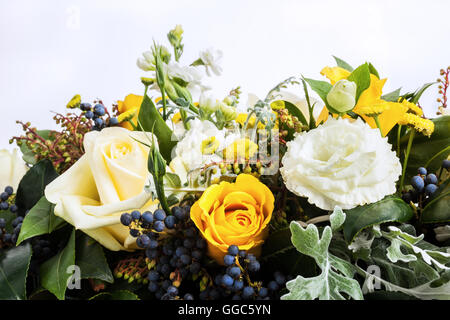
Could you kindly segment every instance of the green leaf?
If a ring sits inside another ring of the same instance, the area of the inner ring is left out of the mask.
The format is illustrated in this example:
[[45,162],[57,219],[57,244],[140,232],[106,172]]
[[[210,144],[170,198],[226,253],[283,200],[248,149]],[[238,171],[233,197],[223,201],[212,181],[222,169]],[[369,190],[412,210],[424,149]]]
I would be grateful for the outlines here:
[[107,292],[103,292],[96,295],[90,298],[89,300],[140,300],[138,296],[132,292],[131,292],[127,290],[115,290],[117,291]]
[[446,222],[450,221],[450,180],[448,180],[440,186],[437,191],[433,194],[428,203],[422,211],[421,216],[421,223],[437,223]]
[[1,210],[0,213],[0,218],[1,218],[5,219],[6,225],[6,231],[10,233],[12,232],[14,228],[12,226],[12,221],[16,218],[16,214],[13,213],[9,210]]
[[29,266],[31,259],[32,252],[30,243],[18,247],[14,247],[0,252],[0,300],[21,300],[26,299],[26,280]]
[[[34,152],[28,148],[28,147],[24,142],[20,147],[20,149],[23,155],[22,158],[26,163],[33,165],[37,163]],[[37,132],[36,133],[44,139],[47,140],[51,140],[50,133],[53,131],[49,130],[37,130]]]
[[78,265],[81,271],[81,279],[98,279],[109,283],[113,283],[114,279],[111,271],[104,254],[102,246],[84,233],[80,233],[77,237],[76,242],[76,265]]
[[54,215],[54,204],[50,203],[44,196],[38,202],[29,212],[25,217],[23,221],[20,233],[17,241],[17,245],[18,245],[25,240],[38,235],[46,234],[50,233],[54,230],[66,222],[64,220]]
[[399,88],[395,90],[382,96],[381,99],[385,100],[386,101],[393,102],[397,102],[400,97],[400,94],[401,88]]
[[71,274],[67,272],[69,266],[75,265],[75,229],[74,229],[65,248],[56,255],[41,265],[40,271],[41,283],[43,287],[52,293],[60,300],[64,299],[68,281],[71,276]]
[[343,60],[335,56],[332,57],[335,59],[337,66],[342,68],[350,72],[352,72],[354,70],[352,66]]
[[450,149],[445,150],[450,144],[450,116],[446,115],[432,119],[435,127],[434,131],[429,138],[421,134],[416,134],[413,143],[408,160],[406,181],[408,182],[412,177],[412,176],[417,174],[417,168],[427,164],[427,168],[428,172],[436,172],[441,167],[442,161],[450,155]]
[[435,84],[437,82],[431,82],[433,83],[428,83],[423,85],[422,87],[415,91],[410,101],[411,102],[416,104],[418,103],[420,98],[425,91],[431,86]]
[[342,210],[340,207],[336,206],[334,209],[333,213],[330,216],[330,221],[331,227],[333,231],[336,231],[342,226],[346,219],[346,215]]
[[343,300],[347,298],[340,293],[344,293],[350,297],[357,300],[363,299],[362,292],[358,282],[351,278],[354,273],[354,267],[349,263],[332,255],[328,251],[332,236],[332,231],[330,227],[325,227],[322,234],[322,238],[319,238],[319,233],[317,227],[311,223],[305,230],[298,222],[293,221],[290,225],[292,236],[292,242],[299,252],[305,254],[314,258],[318,266],[322,269],[322,273],[318,277],[305,278],[299,275],[296,279],[287,282],[286,287],[290,292],[280,298],[283,300],[313,300],[317,298],[321,300]]
[[307,126],[309,125],[300,109],[293,104],[287,101],[285,101],[283,100],[285,107],[288,110],[291,115],[297,117],[300,121],[303,124]]
[[164,176],[164,178],[165,184],[172,188],[180,188],[182,185],[180,177],[177,174],[169,172],[166,172]]
[[369,66],[370,75],[371,74],[372,74],[376,76],[376,77],[380,79],[379,73],[378,72],[375,67],[374,67],[372,63],[369,63],[368,67]]
[[50,160],[44,159],[32,167],[24,176],[20,182],[18,188],[16,198],[16,203],[19,208],[19,214],[24,215],[25,211],[30,210],[41,198],[44,194],[45,187],[58,176]]
[[145,94],[138,117],[139,122],[142,126],[141,130],[148,132],[153,132],[156,136],[158,140],[159,148],[162,155],[166,161],[170,162],[172,149],[176,146],[177,141],[172,140],[172,132],[165,122],[160,114],[156,108],[152,100]]
[[344,236],[347,242],[351,243],[357,234],[362,230],[368,227],[378,224],[395,221],[400,222],[405,222],[411,219],[414,215],[411,207],[398,197],[389,196],[379,201],[368,205],[360,206],[350,210],[346,210],[346,215],[347,217],[343,227]]
[[332,87],[333,86],[329,83],[325,81],[321,81],[307,78],[303,78],[309,85],[313,91],[315,91],[323,101],[325,104],[328,110],[333,113],[340,113],[330,106],[329,105],[327,100],[327,96]]
[[347,80],[355,82],[357,86],[356,96],[355,98],[356,102],[357,102],[362,92],[368,88],[369,88],[371,80],[370,77],[369,65],[366,63],[360,66],[351,73],[347,79]]

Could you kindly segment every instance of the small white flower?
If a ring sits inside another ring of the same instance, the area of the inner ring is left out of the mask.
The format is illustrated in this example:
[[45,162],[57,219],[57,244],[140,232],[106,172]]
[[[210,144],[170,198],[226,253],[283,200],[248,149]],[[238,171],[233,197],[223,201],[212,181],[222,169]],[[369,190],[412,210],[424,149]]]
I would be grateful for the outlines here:
[[396,191],[396,182],[401,173],[401,165],[386,138],[381,137],[378,130],[372,129],[360,119],[351,122],[347,119],[335,119],[330,117],[324,124],[308,132],[299,133],[295,138],[287,144],[288,149],[282,160],[283,166],[280,170],[287,188],[298,196],[307,197],[309,202],[324,210],[331,210],[337,205],[344,209],[351,209],[357,206],[375,202]]
[[24,162],[19,154],[17,149],[15,149],[11,152],[3,148],[0,152],[0,192],[4,192],[3,191],[7,186],[11,186],[14,190],[16,192],[20,181],[25,174],[27,172],[28,168]]
[[145,51],[143,54],[143,58],[138,58],[137,61],[137,66],[144,71],[151,71],[155,70],[154,63],[154,57],[152,52],[150,51]]
[[197,83],[201,81],[202,75],[200,71],[196,68],[191,66],[182,66],[177,62],[170,62],[167,67],[167,71],[169,76],[173,78],[174,77],[179,78],[188,83],[192,82]]
[[210,69],[216,76],[220,76],[222,72],[222,69],[219,63],[223,55],[222,51],[220,50],[215,50],[211,48],[209,48],[205,50],[200,52],[200,58],[204,64],[206,69],[206,72],[208,76],[212,76],[211,75]]

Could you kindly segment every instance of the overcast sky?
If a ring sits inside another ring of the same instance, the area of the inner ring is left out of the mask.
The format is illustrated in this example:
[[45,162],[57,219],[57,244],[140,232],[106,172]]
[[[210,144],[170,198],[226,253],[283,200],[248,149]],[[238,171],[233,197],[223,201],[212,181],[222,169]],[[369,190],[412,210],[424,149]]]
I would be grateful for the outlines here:
[[[240,85],[246,93],[250,92],[262,97],[269,89],[287,77],[302,75],[320,80],[320,69],[327,65],[334,65],[333,55],[343,58],[354,66],[367,61],[373,62],[382,77],[388,77],[385,93],[401,87],[406,91],[414,90],[426,82],[436,81],[440,68],[450,65],[450,26],[448,20],[450,1],[392,1],[319,1],[260,0],[256,1],[209,0],[205,1],[139,1],[87,0],[83,1],[27,0],[0,0],[0,91],[1,105],[0,148],[9,148],[8,139],[20,131],[14,120],[30,121],[39,128],[54,128],[51,111],[63,112],[67,101],[78,92],[86,102],[99,96],[108,106],[129,93],[142,94],[143,89],[138,77],[146,75],[136,67],[136,59],[156,40],[167,44],[166,33],[177,24],[183,24],[185,51],[181,61],[188,64],[197,58],[200,50],[211,46],[223,50],[223,76],[208,81],[214,88],[213,92],[222,98],[233,87]],[[437,109],[437,88],[433,87],[425,94],[421,102],[428,117],[434,117]]]

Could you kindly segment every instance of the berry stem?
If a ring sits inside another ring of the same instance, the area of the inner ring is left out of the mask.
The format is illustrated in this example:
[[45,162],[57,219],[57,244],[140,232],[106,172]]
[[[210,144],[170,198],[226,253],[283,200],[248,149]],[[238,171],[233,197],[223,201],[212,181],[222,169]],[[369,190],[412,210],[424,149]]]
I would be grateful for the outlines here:
[[410,133],[407,147],[405,157],[403,164],[401,182],[400,180],[400,185],[399,192],[401,192],[403,190],[404,182],[406,171],[407,164],[411,148],[412,144],[415,134],[415,130],[413,129],[412,128]]

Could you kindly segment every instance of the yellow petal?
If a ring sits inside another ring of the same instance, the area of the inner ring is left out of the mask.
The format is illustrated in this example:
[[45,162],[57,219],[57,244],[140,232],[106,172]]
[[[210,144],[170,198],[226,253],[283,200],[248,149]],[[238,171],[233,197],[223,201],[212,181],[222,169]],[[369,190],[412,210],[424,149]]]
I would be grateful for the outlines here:
[[328,67],[323,68],[320,73],[325,76],[329,79],[332,85],[333,85],[340,80],[345,79],[351,74],[350,72],[340,67],[330,67],[326,66]]

